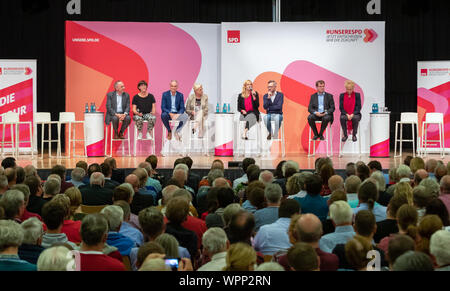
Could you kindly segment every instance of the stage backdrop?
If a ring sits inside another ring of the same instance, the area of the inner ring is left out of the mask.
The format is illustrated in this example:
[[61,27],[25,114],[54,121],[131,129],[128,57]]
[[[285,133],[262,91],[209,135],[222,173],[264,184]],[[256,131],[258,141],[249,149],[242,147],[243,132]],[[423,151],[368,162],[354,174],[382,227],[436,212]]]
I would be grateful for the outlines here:
[[[447,152],[450,145],[450,113],[448,105],[450,98],[450,61],[425,61],[421,62],[418,62],[418,103],[417,111],[419,116],[419,132],[421,137],[422,131],[422,122],[425,121],[425,114],[435,112],[444,114],[444,122],[445,142],[444,142]],[[429,125],[427,134],[429,140],[438,140],[439,138],[438,125]],[[438,147],[440,146],[438,142],[429,142],[429,152],[434,152],[439,151]]]
[[[75,22],[67,21],[66,26],[66,110],[76,113],[77,120],[83,120],[83,114],[85,107],[85,103],[95,102],[100,111],[106,112],[106,94],[114,90],[113,85],[116,80],[123,80],[131,100],[138,92],[137,85],[140,80],[146,80],[149,84],[149,92],[155,96],[157,112],[156,135],[157,155],[161,149],[162,122],[160,117],[161,111],[161,99],[162,93],[169,90],[169,84],[171,80],[179,80],[179,91],[184,94],[186,100],[192,92],[193,83],[203,83],[204,91],[209,97],[210,120],[214,120],[213,111],[218,100],[219,64],[220,24],[182,24],[160,23],[104,22]],[[138,147],[138,155],[148,155],[150,143],[147,142]],[[122,146],[127,147],[126,142],[114,144],[114,152],[121,153]],[[213,149],[214,125],[210,123],[210,148]],[[182,148],[174,138],[171,144],[174,150]],[[134,130],[134,122],[129,127]],[[182,141],[187,145],[187,137]],[[100,147],[104,142],[99,140]]]
[[[237,103],[237,96],[241,91],[244,80],[251,79],[260,96],[260,111],[264,113],[262,99],[267,90],[267,81],[272,80],[278,81],[278,89],[285,94],[284,113],[286,148],[288,153],[305,153],[308,149],[308,137],[309,127],[307,121],[310,97],[315,91],[315,81],[323,79],[326,83],[326,91],[333,94],[336,108],[332,129],[334,153],[338,153],[340,127],[339,94],[345,92],[344,81],[348,78],[356,83],[356,91],[361,93],[362,101],[362,120],[360,124],[363,152],[368,154],[370,139],[369,113],[374,102],[384,107],[385,81],[385,22],[303,22],[299,23],[222,23],[222,66],[221,81],[222,102],[231,103],[232,109],[236,111]],[[343,152],[355,152],[359,149],[355,143],[347,142]],[[263,147],[269,149],[271,144],[266,141],[267,131],[261,123]],[[318,152],[325,153],[325,142],[319,142]],[[278,144],[273,144],[271,152],[278,152]],[[257,147],[255,142],[253,148]]]
[[[21,122],[33,122],[33,118],[36,106],[37,78],[36,69],[37,71],[36,60],[0,60],[0,115],[3,121],[3,114],[11,111],[19,113]],[[36,130],[33,130],[34,141],[32,146],[29,142],[20,143],[20,152],[30,152],[31,148],[36,152]],[[19,130],[20,140],[30,140],[29,125],[20,125]],[[7,126],[5,133],[5,141],[10,141],[11,139],[9,126]],[[5,146],[7,152],[12,146]],[[0,133],[4,130],[2,125]],[[0,141],[2,137],[0,134]]]

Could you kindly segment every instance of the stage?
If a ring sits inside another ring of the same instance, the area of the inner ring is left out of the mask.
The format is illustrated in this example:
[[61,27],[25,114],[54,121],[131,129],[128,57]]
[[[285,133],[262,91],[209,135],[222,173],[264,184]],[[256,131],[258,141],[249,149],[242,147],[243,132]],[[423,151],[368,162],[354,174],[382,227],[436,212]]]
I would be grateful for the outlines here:
[[[78,161],[83,160],[89,164],[96,163],[101,163],[106,159],[101,157],[95,158],[63,158],[63,159],[49,158],[47,153],[42,160],[35,155],[33,159],[29,156],[20,156],[17,159],[17,164],[23,167],[30,164],[39,169],[51,169],[54,165],[59,164],[63,165],[68,169],[73,169]],[[293,160],[299,163],[300,169],[314,169],[315,160],[319,157],[325,157],[325,155],[317,155],[314,157],[308,157],[307,154],[288,154],[283,158],[279,155],[268,157],[260,157],[252,156],[258,165],[263,169],[267,169],[271,170],[275,169],[278,163],[283,160]],[[371,158],[367,155],[362,155],[361,158],[357,155],[346,155],[341,158],[336,154],[331,158],[335,169],[345,169],[346,164],[350,162],[356,162],[360,160],[366,163],[372,160],[379,160],[384,170],[401,164],[407,155],[413,155],[410,152],[404,153],[401,158],[394,158],[393,152],[391,152],[390,158]],[[223,161],[226,169],[228,167],[228,162],[235,161],[241,161],[246,157],[226,157],[226,158],[211,156],[204,156],[199,154],[197,155],[190,155],[194,162],[192,169],[209,169],[212,163],[215,159],[219,159]],[[120,157],[116,156],[117,167],[128,169],[137,167],[139,163],[145,161],[146,156],[134,157]],[[175,160],[182,157],[180,154],[168,157],[158,156],[158,169],[172,169]],[[423,160],[431,159],[442,160],[440,155],[434,154],[429,155]],[[450,156],[447,154],[443,160],[445,164],[450,161]]]

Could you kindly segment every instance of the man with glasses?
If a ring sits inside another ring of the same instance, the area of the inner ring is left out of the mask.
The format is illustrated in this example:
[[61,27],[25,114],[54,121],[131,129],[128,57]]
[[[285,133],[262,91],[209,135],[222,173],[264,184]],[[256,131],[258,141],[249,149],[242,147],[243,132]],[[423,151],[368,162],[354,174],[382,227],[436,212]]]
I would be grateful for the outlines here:
[[272,80],[268,82],[268,93],[263,96],[263,108],[267,111],[267,115],[263,118],[269,133],[267,140],[272,140],[272,121],[276,122],[275,123],[275,129],[273,133],[274,138],[277,138],[279,129],[283,120],[283,109],[284,97],[283,93],[277,91],[277,83]]

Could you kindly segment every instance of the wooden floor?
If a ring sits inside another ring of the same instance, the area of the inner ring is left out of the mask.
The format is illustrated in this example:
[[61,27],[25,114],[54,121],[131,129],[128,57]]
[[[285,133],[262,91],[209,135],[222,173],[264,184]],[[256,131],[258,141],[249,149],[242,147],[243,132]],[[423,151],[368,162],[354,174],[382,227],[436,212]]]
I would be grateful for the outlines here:
[[[49,169],[57,164],[61,164],[70,169],[74,168],[78,161],[83,160],[89,164],[96,163],[102,163],[105,158],[68,158],[62,159],[50,158],[46,154],[43,159],[29,156],[20,156],[17,160],[18,165],[23,167],[30,164],[39,169]],[[283,160],[293,160],[299,163],[301,169],[314,169],[314,161],[319,157],[325,157],[322,155],[316,155],[316,157],[308,157],[307,154],[289,154],[285,157],[278,156],[266,157],[254,157],[260,167],[264,169],[275,169],[278,163]],[[391,167],[396,166],[402,163],[404,158],[413,153],[404,153],[402,158],[393,158],[393,153],[391,153],[391,158],[371,158],[367,155],[363,155],[360,159],[358,155],[351,156],[351,155],[340,158],[336,155],[332,157],[333,164],[335,169],[345,169],[346,164],[350,162],[356,162],[360,160],[367,163],[372,160],[377,160],[381,162],[383,169],[388,169]],[[198,169],[209,169],[214,159],[221,159],[224,163],[227,169],[229,161],[242,161],[244,157],[239,157],[219,158],[212,156],[207,157],[200,155],[190,155],[194,161],[193,168]],[[146,157],[115,157],[118,168],[135,168],[139,163],[144,161]],[[162,157],[158,156],[158,168],[173,168],[173,164],[176,159],[182,157],[180,156]],[[432,158],[439,160],[441,157],[435,154],[426,156],[425,160]],[[448,155],[443,159],[445,163],[450,162],[450,156]]]

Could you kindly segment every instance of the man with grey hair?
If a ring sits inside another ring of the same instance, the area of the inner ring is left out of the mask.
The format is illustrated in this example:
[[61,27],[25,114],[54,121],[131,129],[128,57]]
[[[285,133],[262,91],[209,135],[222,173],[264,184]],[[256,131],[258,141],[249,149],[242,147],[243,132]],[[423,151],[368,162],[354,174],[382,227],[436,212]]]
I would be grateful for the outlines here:
[[437,160],[433,159],[428,159],[425,163],[425,171],[428,173],[429,177],[433,178],[435,177],[434,174],[436,168],[438,164]]
[[172,80],[170,84],[170,90],[163,93],[162,97],[161,106],[161,119],[164,125],[168,132],[168,140],[172,140],[172,130],[170,126],[170,121],[175,120],[179,121],[179,125],[176,130],[175,136],[180,142],[181,140],[179,134],[188,121],[189,117],[186,112],[185,106],[184,95],[178,91],[178,81]]
[[[125,89],[124,83],[121,81],[117,81],[114,85],[115,91],[107,94],[106,115],[105,122],[108,127],[112,121],[114,132],[114,139],[124,139],[123,135],[125,131],[131,122],[130,113],[130,98],[129,94],[124,91]],[[122,126],[119,133],[119,123],[122,122]]]
[[380,171],[376,170],[371,174],[370,178],[376,180],[377,184],[378,191],[379,193],[377,202],[381,205],[384,206],[388,206],[389,202],[392,197],[390,194],[386,193],[386,180],[384,174]]
[[328,186],[331,192],[333,192],[336,190],[344,190],[344,181],[342,177],[338,175],[334,175],[330,177],[328,181]]
[[24,167],[25,174],[25,178],[29,176],[35,176],[39,178],[40,178],[37,172],[37,169],[32,165],[28,165]]
[[80,230],[82,241],[80,251],[80,261],[81,265],[80,267],[81,271],[125,271],[123,263],[119,260],[113,257],[112,253],[108,256],[103,253],[104,247],[105,247],[108,235],[108,222],[104,215],[100,214],[89,214],[83,218]]
[[0,198],[8,189],[8,180],[6,176],[4,175],[0,175]]
[[347,177],[344,184],[346,193],[347,193],[347,200],[352,209],[357,207],[359,202],[357,193],[360,185],[361,185],[361,180],[358,176],[354,175],[350,175],[352,176]]
[[49,177],[47,180],[44,184],[43,190],[44,192],[42,198],[48,202],[49,201],[56,195],[60,193],[61,187],[61,181],[56,178]]
[[[132,185],[134,193],[135,193],[131,205],[131,212],[136,215],[138,215],[140,211],[146,208],[154,205],[154,200],[152,195],[147,195],[140,193],[140,186],[141,186],[139,178],[135,173],[129,175],[125,178],[125,182]],[[145,170],[141,169],[142,170],[145,172]]]
[[393,271],[434,271],[433,264],[429,256],[423,252],[415,251],[407,251],[399,257],[396,260],[393,266]]
[[282,196],[282,190],[279,184],[271,184],[266,187],[264,191],[265,199],[267,203],[267,207],[256,211],[254,215],[255,217],[255,230],[258,231],[260,227],[267,224],[271,224],[278,220],[279,216],[278,217],[278,212]]
[[397,175],[399,179],[399,182],[406,182],[410,183],[411,181],[411,177],[412,173],[410,167],[409,167],[406,165],[400,165],[397,169]]
[[5,218],[10,220],[14,220],[20,223],[20,218],[22,217],[26,207],[24,194],[18,190],[8,190],[2,197],[0,201],[0,206],[2,206],[4,210]]
[[445,204],[447,209],[449,212],[450,214],[450,175],[446,175],[442,177],[440,183],[440,192],[439,199]]
[[23,242],[19,249],[18,253],[20,258],[32,264],[37,264],[38,259],[44,248],[41,246],[43,234],[43,224],[40,220],[34,217],[28,219],[21,223],[24,234]]
[[307,194],[306,188],[305,186],[306,180],[314,175],[312,172],[307,171],[303,171],[303,172],[294,175],[293,178],[298,177],[300,186],[300,190],[297,194],[291,195],[288,196],[288,199],[300,198],[304,198]]
[[24,235],[21,226],[17,222],[10,220],[0,220],[0,271],[36,271],[36,265],[31,264],[28,262],[21,259],[18,254],[19,246],[22,244]]
[[138,167],[146,170],[148,174],[148,178],[145,187],[148,189],[146,190],[151,190],[157,193],[161,192],[162,190],[161,182],[156,179],[153,178],[153,169],[150,163],[146,162],[142,162],[144,163],[140,163]]
[[415,172],[414,177],[414,187],[417,187],[423,179],[425,179],[429,177],[429,175],[427,171],[423,169],[419,169]]
[[222,271],[226,264],[226,260],[227,250],[229,249],[230,243],[224,230],[218,227],[214,227],[207,230],[203,235],[202,241],[203,243],[203,253],[205,257],[210,257],[211,261],[199,268],[198,271]]
[[86,174],[85,170],[82,168],[78,168],[73,169],[71,173],[71,179],[69,182],[73,184],[76,188],[78,188],[85,185],[82,181]]
[[450,271],[450,232],[445,230],[439,230],[432,235],[430,241],[430,251],[431,255],[433,255],[436,260],[437,265],[440,266],[435,271]]
[[109,205],[113,203],[112,199],[113,195],[112,189],[104,188],[105,182],[104,175],[100,172],[95,172],[91,174],[90,181],[90,185],[86,185],[79,188],[82,195],[82,200],[84,205],[94,206]]
[[[263,96],[263,107],[267,113],[264,117],[264,122],[269,133],[267,140],[271,140],[273,132],[273,137],[278,138],[278,133],[280,128],[283,121],[283,109],[284,97],[283,93],[277,91],[277,83],[273,80],[268,81],[268,93]],[[274,123],[275,127],[274,131],[272,131],[272,120]]]
[[192,188],[187,185],[186,185],[188,178],[189,173],[189,169],[187,165],[182,163],[177,165],[176,165],[173,172],[173,176],[172,178],[176,180],[181,185],[183,185],[183,188],[187,190],[191,193],[194,198],[196,194]]
[[427,179],[423,179],[419,184],[420,186],[424,186],[426,188],[427,194],[431,195],[435,198],[438,198],[440,195],[440,186],[438,182],[435,179],[431,178],[425,178]]
[[136,216],[137,222],[136,220],[137,224],[132,224],[130,219],[131,215],[131,209],[129,203],[123,200],[119,200],[114,202],[114,205],[121,207],[124,213],[123,218],[122,224],[119,232],[123,235],[131,239],[138,247],[144,244],[144,237],[142,233],[139,228],[136,227],[139,225],[138,217]]
[[224,228],[228,227],[231,221],[235,214],[237,214],[239,211],[244,210],[239,203],[233,203],[225,207],[223,214]]
[[352,226],[353,212],[349,204],[345,201],[337,201],[330,205],[330,217],[336,230],[332,233],[327,234],[322,237],[319,242],[319,246],[321,250],[331,254],[336,245],[341,244],[346,244],[348,240],[352,239],[355,234],[355,232]]
[[132,248],[136,247],[136,243],[128,237],[119,232],[123,222],[124,213],[121,207],[116,205],[109,205],[102,209],[101,213],[107,218],[109,230],[107,240],[107,244],[111,246],[117,247],[119,251],[122,256],[128,256]]
[[213,183],[212,182],[212,187],[225,188],[231,188],[230,184],[228,182],[225,178],[221,177],[220,177],[216,179],[215,179]]
[[274,176],[272,172],[267,170],[260,172],[259,181],[260,181],[266,185],[266,186],[273,183],[274,179]]

